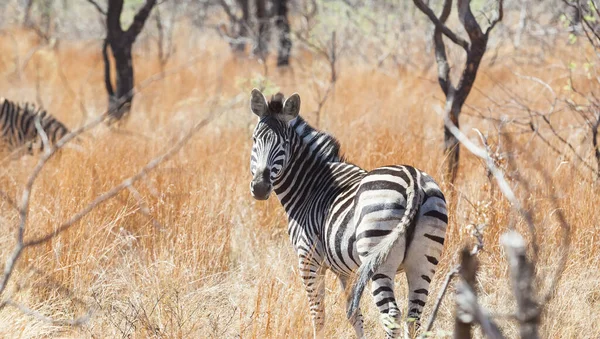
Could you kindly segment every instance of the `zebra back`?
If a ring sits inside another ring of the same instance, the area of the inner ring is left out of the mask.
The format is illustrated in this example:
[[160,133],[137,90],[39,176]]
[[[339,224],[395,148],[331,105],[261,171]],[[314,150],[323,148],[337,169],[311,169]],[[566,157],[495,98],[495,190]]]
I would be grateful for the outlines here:
[[44,132],[50,144],[54,144],[70,131],[67,127],[43,109],[37,108],[33,103],[25,103],[22,105],[8,99],[0,97],[0,126],[1,136],[10,151],[23,147],[27,147],[28,151],[32,153],[34,149],[44,150],[44,143],[36,127],[36,121],[39,125]]

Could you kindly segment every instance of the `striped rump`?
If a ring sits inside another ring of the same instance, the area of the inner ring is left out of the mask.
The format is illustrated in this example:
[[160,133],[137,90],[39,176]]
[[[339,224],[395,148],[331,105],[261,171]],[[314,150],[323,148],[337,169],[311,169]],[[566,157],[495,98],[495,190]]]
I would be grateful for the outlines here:
[[31,155],[34,150],[44,150],[44,142],[36,127],[36,121],[39,121],[39,125],[46,135],[49,144],[54,144],[70,131],[67,127],[43,109],[36,108],[36,106],[30,103],[19,104],[4,98],[0,97],[0,125],[1,135],[4,145],[10,152],[22,148],[26,148]]

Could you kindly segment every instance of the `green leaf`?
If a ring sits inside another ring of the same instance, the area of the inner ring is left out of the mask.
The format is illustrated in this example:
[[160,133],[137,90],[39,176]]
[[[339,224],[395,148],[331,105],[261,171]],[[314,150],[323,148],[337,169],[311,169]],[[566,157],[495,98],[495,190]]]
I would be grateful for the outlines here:
[[576,34],[575,36],[573,33],[570,33],[568,39],[568,43],[571,44],[575,44],[577,40]]
[[568,66],[569,69],[571,70],[575,70],[577,66],[578,65],[574,62],[570,62]]
[[596,22],[596,18],[592,15],[586,15],[583,17],[585,21],[590,22]]

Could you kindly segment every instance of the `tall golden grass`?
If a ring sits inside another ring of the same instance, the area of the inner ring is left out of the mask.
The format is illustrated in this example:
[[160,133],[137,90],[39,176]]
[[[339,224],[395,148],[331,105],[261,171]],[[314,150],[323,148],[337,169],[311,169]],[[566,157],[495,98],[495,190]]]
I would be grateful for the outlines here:
[[[7,306],[0,310],[0,337],[69,337],[264,338],[311,337],[312,330],[305,293],[296,270],[297,261],[286,234],[286,218],[275,197],[266,202],[253,201],[248,191],[251,132],[255,119],[244,102],[198,133],[185,149],[136,186],[150,209],[150,217],[141,213],[137,200],[127,191],[96,209],[77,225],[44,246],[25,251],[9,289],[13,299],[55,319],[69,319],[93,308],[91,320],[79,329],[51,325]],[[255,60],[232,56],[227,44],[215,38],[183,36],[177,42],[180,46],[167,68],[182,69],[150,85],[135,97],[132,115],[121,134],[102,127],[50,162],[34,186],[27,237],[45,234],[113,185],[130,176],[187,130],[191,124],[240,93],[247,95],[255,82],[265,77],[265,68]],[[386,67],[379,69],[348,57],[340,62],[339,79],[322,112],[321,127],[337,136],[348,159],[365,168],[398,163],[413,164],[441,180],[443,167],[441,120],[435,109],[441,106],[441,95],[433,70]],[[536,287],[543,292],[558,263],[560,234],[549,199],[552,186],[572,229],[572,245],[565,273],[544,316],[541,331],[545,338],[600,338],[600,226],[598,186],[584,181],[572,172],[579,165],[558,156],[529,134],[514,136],[521,175],[528,177],[533,188],[530,192],[519,191],[522,199],[532,203],[541,249]],[[70,127],[79,126],[106,108],[99,42],[61,42],[57,46],[31,50],[40,43],[32,33],[15,29],[0,37],[1,96],[17,100],[37,101]],[[471,239],[467,224],[485,223],[485,249],[480,254],[480,302],[496,314],[509,314],[514,308],[506,261],[497,240],[514,218],[509,205],[487,179],[485,169],[478,160],[463,151],[451,212],[445,253],[435,277],[431,295],[436,295],[445,272],[456,263],[457,251]],[[555,46],[541,64],[513,62],[511,49],[502,50],[494,65],[483,64],[468,105],[485,110],[492,100],[507,99],[498,84],[508,87],[540,108],[548,105],[548,97],[541,86],[516,75],[537,76],[560,93],[569,75],[564,60],[576,47]],[[302,98],[302,115],[313,123],[317,106],[315,78],[326,82],[328,75],[313,72],[324,68],[324,61],[307,51],[298,51],[292,71],[279,72],[269,59],[266,78],[285,93],[298,92]],[[344,316],[344,299],[334,276],[327,274],[326,338],[352,337],[353,331]],[[37,157],[2,161],[0,188],[15,198],[20,193]],[[18,215],[5,201],[1,201],[0,257],[6,258],[14,243]],[[134,58],[137,84],[159,71],[154,49],[147,43]],[[451,295],[442,305],[435,329],[436,336],[445,336],[453,327],[453,303]],[[382,335],[376,309],[368,296],[362,301],[368,335]],[[472,126],[495,134],[489,122],[463,115],[463,130],[473,137]],[[539,163],[550,175],[553,182],[545,182],[527,169]],[[509,338],[518,336],[513,322],[500,317],[498,321]],[[397,292],[400,303],[406,306],[404,277],[397,276]],[[566,116],[556,121],[565,129],[573,122]],[[588,51],[582,49],[573,58],[584,59]],[[423,53],[414,60],[429,60],[433,56]],[[505,112],[495,110],[489,114],[498,117]],[[430,314],[431,301],[425,309],[425,318]],[[517,219],[518,229],[526,233],[521,221]]]

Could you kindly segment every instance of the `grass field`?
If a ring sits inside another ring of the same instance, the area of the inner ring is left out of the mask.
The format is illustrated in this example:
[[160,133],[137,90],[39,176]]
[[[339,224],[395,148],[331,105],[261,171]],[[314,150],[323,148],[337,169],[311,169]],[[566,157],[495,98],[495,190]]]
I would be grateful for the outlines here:
[[[305,293],[295,265],[296,259],[286,233],[286,218],[275,196],[266,202],[254,201],[249,193],[251,133],[255,119],[248,108],[249,92],[264,76],[264,67],[255,60],[233,57],[227,44],[216,38],[202,37],[186,48],[178,49],[167,68],[176,70],[164,79],[151,84],[135,97],[131,117],[121,133],[101,126],[49,163],[34,186],[27,238],[48,233],[103,192],[134,173],[182,135],[194,123],[214,110],[223,111],[219,118],[198,133],[183,150],[136,185],[151,214],[142,214],[137,199],[128,190],[97,208],[74,227],[44,246],[26,250],[8,291],[15,300],[51,318],[70,319],[93,309],[89,322],[78,328],[63,327],[44,322],[9,306],[0,309],[0,337],[137,338],[280,338],[313,336]],[[348,57],[340,62],[337,85],[322,110],[320,126],[337,137],[348,160],[368,169],[387,164],[411,164],[433,175],[448,192],[449,184],[443,181],[442,120],[437,113],[443,105],[434,69],[385,66],[379,69]],[[544,293],[560,252],[560,230],[549,198],[554,188],[561,209],[570,224],[572,241],[565,273],[544,315],[541,330],[543,338],[600,338],[600,222],[598,185],[579,178],[577,170],[591,177],[577,162],[558,156],[531,134],[516,134],[513,139],[515,156],[521,175],[530,179],[531,191],[516,187],[521,198],[531,206],[536,223],[540,248],[537,288]],[[62,41],[59,45],[29,53],[38,42],[35,34],[16,29],[0,36],[0,95],[15,100],[39,101],[71,129],[81,125],[106,109],[99,41]],[[459,249],[472,240],[467,224],[486,224],[484,250],[480,253],[481,267],[478,277],[481,303],[496,314],[509,314],[514,308],[506,261],[498,240],[514,217],[509,205],[488,180],[482,163],[463,151],[451,211],[445,252],[432,286],[435,296],[447,271],[456,263]],[[491,103],[508,99],[500,85],[517,93],[540,111],[549,105],[549,93],[539,83],[525,79],[518,74],[539,77],[558,93],[563,93],[569,71],[563,56],[584,60],[588,50],[559,45],[539,63],[517,63],[510,56],[518,52],[504,46],[494,64],[484,61],[466,110],[472,114],[478,109],[496,118],[507,113]],[[313,70],[322,70],[324,61],[307,51],[297,51],[292,70],[278,71],[269,59],[267,80],[286,94],[298,92],[302,98],[301,115],[314,124],[317,100]],[[344,316],[344,299],[333,276],[328,273],[326,338],[352,337],[353,331]],[[17,198],[38,157],[2,161],[0,189]],[[14,244],[18,214],[6,201],[0,201],[0,258],[7,257]],[[134,58],[137,84],[160,70],[152,47],[142,46]],[[439,337],[452,331],[454,306],[451,293],[442,306],[434,330]],[[362,300],[368,334],[382,336],[375,307],[368,296]],[[474,126],[495,136],[492,123],[464,114],[461,128],[472,138]],[[578,146],[584,136],[569,134],[573,120],[566,114],[553,120]],[[503,318],[497,319],[509,338],[518,336],[515,324]],[[398,300],[406,307],[404,276],[397,276]],[[546,170],[552,179],[549,183],[531,170],[537,164]],[[243,102],[223,110],[238,95],[244,96]],[[580,91],[594,91],[581,76]],[[424,52],[413,57],[431,61],[433,56]],[[523,221],[517,218],[517,229],[526,233]],[[317,79],[326,81],[328,74],[316,74]],[[430,315],[431,303],[426,306],[425,319]]]

